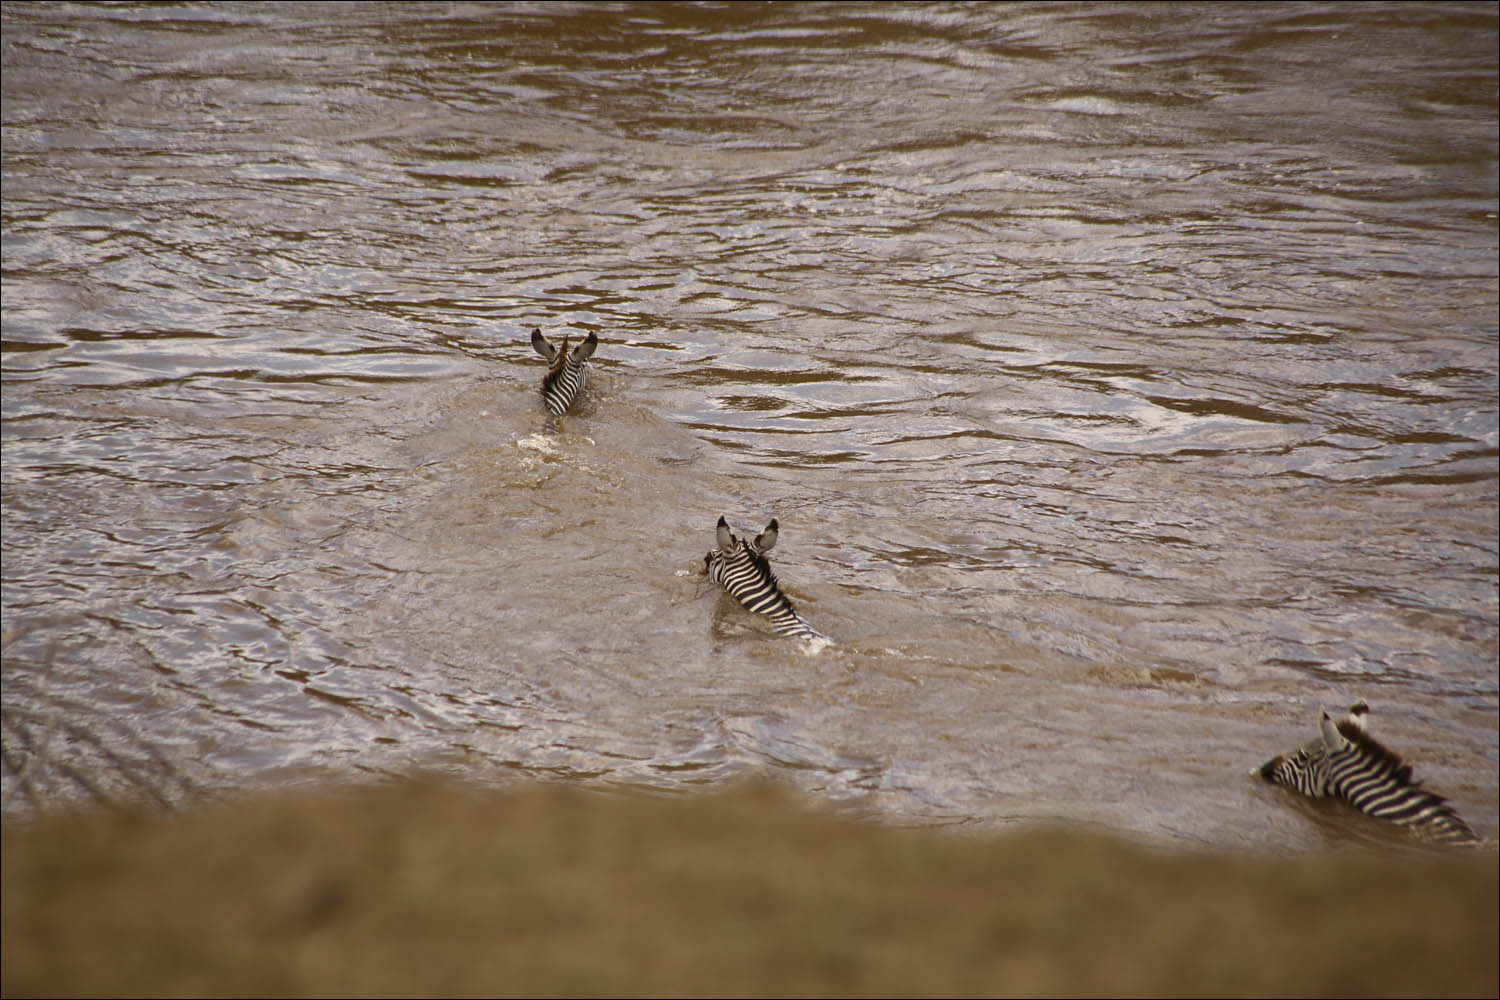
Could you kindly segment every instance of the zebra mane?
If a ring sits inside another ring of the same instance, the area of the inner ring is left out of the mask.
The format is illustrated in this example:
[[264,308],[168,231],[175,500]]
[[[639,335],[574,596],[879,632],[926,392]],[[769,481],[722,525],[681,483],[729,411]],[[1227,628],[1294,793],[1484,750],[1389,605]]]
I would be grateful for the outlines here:
[[[1367,732],[1364,717],[1369,708],[1362,701],[1352,707],[1348,716],[1336,724],[1338,735],[1342,736],[1368,766],[1370,770],[1360,784],[1368,787],[1371,779],[1384,779],[1415,797],[1404,800],[1403,811],[1415,814],[1414,818],[1406,821],[1451,842],[1476,841],[1474,833],[1447,798],[1413,777],[1413,768],[1399,754],[1385,746]],[[1359,805],[1360,796],[1352,789],[1345,789]],[[1381,799],[1392,799],[1391,791],[1381,793]]]
[[749,559],[757,571],[761,573],[772,589],[774,602],[777,607],[785,608],[795,614],[795,608],[782,586],[766,555],[757,547],[751,539],[737,537],[736,540],[741,550]]
[[780,593],[782,589],[778,579],[769,562],[768,557],[755,547],[753,543],[747,539],[738,539],[743,550],[758,569]]
[[568,338],[565,336],[561,346],[556,352],[542,381],[542,391],[545,396],[552,391],[553,387],[564,374],[567,366],[568,356]]
[[1335,726],[1339,734],[1357,749],[1361,756],[1403,786],[1418,787],[1437,798],[1442,798],[1424,787],[1421,782],[1413,778],[1413,769],[1411,764],[1405,762],[1401,755],[1385,746],[1366,731],[1362,719],[1357,719],[1351,711],[1351,716],[1338,721]]
[[549,380],[555,378],[561,371],[567,362],[569,343],[572,335],[565,334],[560,346],[556,348],[550,362],[547,376]]

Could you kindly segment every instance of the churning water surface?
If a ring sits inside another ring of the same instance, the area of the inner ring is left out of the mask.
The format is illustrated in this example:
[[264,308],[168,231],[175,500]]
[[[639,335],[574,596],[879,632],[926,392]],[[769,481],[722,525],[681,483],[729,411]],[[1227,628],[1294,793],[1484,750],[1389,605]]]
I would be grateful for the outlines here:
[[[435,770],[494,785],[528,777],[675,791],[762,773],[881,821],[995,827],[1039,817],[1091,821],[1179,842],[1292,849],[1339,839],[1346,824],[1250,779],[1250,768],[1314,735],[1318,709],[1369,700],[1373,725],[1488,838],[1497,833],[1497,10],[1492,4],[650,4],[5,5],[4,10],[4,812],[119,794],[173,804],[246,787]],[[700,575],[720,514],[743,534],[780,519],[773,564],[805,617],[835,642],[820,650],[773,636]],[[601,338],[583,405],[560,419],[542,410],[530,330]]]

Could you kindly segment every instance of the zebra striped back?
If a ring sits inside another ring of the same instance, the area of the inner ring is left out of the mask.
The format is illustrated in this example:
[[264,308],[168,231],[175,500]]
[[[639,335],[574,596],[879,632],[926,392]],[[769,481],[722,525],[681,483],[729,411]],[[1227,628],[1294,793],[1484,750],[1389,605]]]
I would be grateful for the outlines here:
[[538,329],[533,329],[531,340],[534,350],[549,361],[549,369],[542,382],[542,395],[549,412],[557,416],[565,413],[575,400],[585,383],[587,374],[586,363],[597,347],[597,336],[592,331],[569,355],[567,335],[559,349],[548,342]]
[[1289,755],[1277,756],[1255,772],[1265,780],[1311,797],[1333,797],[1345,801],[1369,816],[1410,827],[1433,840],[1453,844],[1475,843],[1478,839],[1443,796],[1428,790],[1412,777],[1412,767],[1366,732],[1367,704],[1363,700],[1351,706],[1345,718],[1335,721],[1325,708],[1320,715],[1320,736]]
[[717,547],[706,554],[704,560],[705,570],[713,581],[722,587],[750,612],[767,616],[778,634],[803,638],[826,639],[804,620],[781,589],[765,555],[775,544],[779,529],[777,520],[773,519],[764,531],[753,540],[739,539],[730,529],[722,515],[717,524]]

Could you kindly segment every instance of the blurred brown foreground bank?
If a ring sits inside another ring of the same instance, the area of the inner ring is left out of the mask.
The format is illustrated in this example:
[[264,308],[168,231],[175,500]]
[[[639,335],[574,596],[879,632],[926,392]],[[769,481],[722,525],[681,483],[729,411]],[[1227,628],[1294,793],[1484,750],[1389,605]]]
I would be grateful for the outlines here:
[[99,813],[7,824],[3,846],[3,984],[4,994],[232,994],[774,995],[1109,994],[1496,995],[1497,988],[1497,857],[1493,848],[1448,858],[1361,851],[1289,858],[1170,853],[1097,832],[1040,829],[988,837],[857,824],[812,810],[786,794],[759,786],[684,798],[606,795],[547,785],[497,794],[417,781],[373,789],[264,796],[162,816]]

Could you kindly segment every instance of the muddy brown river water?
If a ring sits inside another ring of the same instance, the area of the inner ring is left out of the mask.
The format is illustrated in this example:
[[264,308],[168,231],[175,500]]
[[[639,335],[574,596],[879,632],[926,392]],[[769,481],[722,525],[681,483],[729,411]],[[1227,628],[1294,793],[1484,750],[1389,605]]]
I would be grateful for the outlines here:
[[[1250,768],[1314,735],[1318,708],[1369,700],[1373,726],[1488,839],[1497,832],[1497,12],[1491,4],[377,4],[5,5],[4,10],[4,813],[122,794],[172,805],[242,789],[433,770],[495,785],[531,778],[677,791],[761,773],[885,823],[993,826],[1062,817],[1178,842],[1293,850],[1369,832],[1251,780]],[[820,650],[773,636],[700,575],[720,514],[744,534],[780,520],[773,564],[805,618],[834,641]],[[583,403],[561,419],[542,409],[530,330],[600,337]]]

